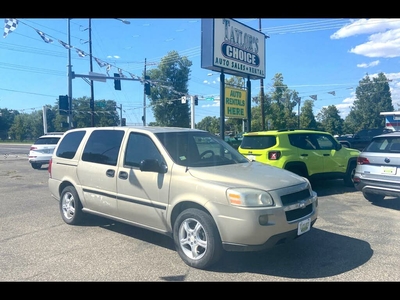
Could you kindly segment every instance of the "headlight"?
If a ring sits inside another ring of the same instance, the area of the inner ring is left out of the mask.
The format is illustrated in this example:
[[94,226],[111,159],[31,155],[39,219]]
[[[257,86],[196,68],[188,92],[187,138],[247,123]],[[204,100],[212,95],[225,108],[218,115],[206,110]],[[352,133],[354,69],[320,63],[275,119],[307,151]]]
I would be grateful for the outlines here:
[[273,206],[274,202],[270,194],[262,190],[255,189],[249,188],[233,188],[227,190],[227,198],[229,203],[233,205],[246,207],[269,206]]

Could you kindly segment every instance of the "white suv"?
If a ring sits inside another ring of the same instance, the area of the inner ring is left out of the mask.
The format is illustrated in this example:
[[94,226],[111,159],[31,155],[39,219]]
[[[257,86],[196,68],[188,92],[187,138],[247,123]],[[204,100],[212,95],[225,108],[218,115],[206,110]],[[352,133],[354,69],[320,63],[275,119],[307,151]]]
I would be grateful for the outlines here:
[[54,150],[63,133],[49,133],[42,136],[38,138],[35,142],[30,148],[30,150],[28,158],[29,162],[34,169],[40,169],[43,164],[48,164],[52,156]]

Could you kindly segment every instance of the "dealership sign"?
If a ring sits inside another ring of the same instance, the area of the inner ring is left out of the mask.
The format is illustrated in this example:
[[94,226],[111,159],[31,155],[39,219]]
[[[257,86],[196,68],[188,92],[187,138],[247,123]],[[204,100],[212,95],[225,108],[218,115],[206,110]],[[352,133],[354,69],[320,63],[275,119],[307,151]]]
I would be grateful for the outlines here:
[[250,79],[258,79],[265,78],[265,35],[262,33],[232,19],[202,19],[201,56],[201,67],[213,71],[224,72],[231,75],[245,77],[249,76]]
[[229,118],[232,118],[247,119],[247,91],[242,89],[238,89],[227,87],[225,89],[225,116]]

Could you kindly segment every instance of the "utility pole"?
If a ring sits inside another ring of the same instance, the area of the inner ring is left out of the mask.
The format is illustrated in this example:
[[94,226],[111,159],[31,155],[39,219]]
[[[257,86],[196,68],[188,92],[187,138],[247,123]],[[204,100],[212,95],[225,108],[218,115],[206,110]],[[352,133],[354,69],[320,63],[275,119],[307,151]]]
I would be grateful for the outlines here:
[[[143,117],[142,115],[143,126],[146,126],[146,85],[145,81],[144,81],[143,85],[143,93],[144,91],[143,98]],[[147,78],[146,77],[146,59],[145,57],[144,68],[144,80]]]
[[[264,89],[263,78],[260,79],[260,84],[261,108],[262,127],[263,132],[265,129],[265,119],[264,96]],[[261,18],[259,18],[259,30],[261,33]]]
[[68,120],[69,128],[70,130],[73,126],[72,113],[72,74],[71,55],[71,44],[70,25],[70,18],[68,18],[67,26],[68,44],[69,45],[68,50],[68,63],[67,67],[68,81],[68,101],[69,105],[68,114]]
[[[93,127],[95,126],[94,117],[94,84],[93,80],[90,80],[91,96],[90,101],[91,119],[91,126]],[[89,45],[90,63],[90,72],[93,72],[92,44],[92,33],[91,22],[91,18],[89,18]]]

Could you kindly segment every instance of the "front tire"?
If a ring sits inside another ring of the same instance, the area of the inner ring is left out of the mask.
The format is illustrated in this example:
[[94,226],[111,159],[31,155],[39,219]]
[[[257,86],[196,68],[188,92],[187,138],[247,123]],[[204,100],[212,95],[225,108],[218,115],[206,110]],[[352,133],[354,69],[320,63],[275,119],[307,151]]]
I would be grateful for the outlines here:
[[219,260],[223,252],[222,244],[217,227],[212,217],[200,209],[190,208],[180,213],[174,224],[174,241],[177,252],[183,261],[189,266],[200,269],[205,269],[207,268]]
[[64,222],[70,225],[76,225],[82,223],[84,216],[82,210],[82,205],[78,195],[74,187],[70,186],[66,186],[62,191],[60,200],[59,205],[60,210],[62,218],[63,218]]

